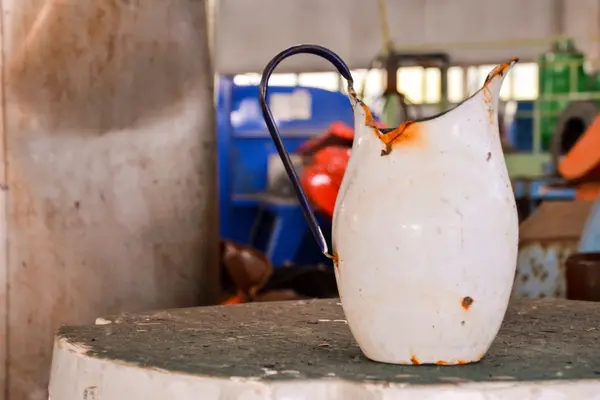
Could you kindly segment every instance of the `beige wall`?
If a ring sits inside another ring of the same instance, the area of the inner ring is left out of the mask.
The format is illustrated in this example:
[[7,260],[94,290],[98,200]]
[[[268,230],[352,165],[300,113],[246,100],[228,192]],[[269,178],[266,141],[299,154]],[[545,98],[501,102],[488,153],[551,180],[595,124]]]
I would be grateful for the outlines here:
[[[548,46],[544,43],[537,43],[538,39],[567,33],[583,37],[597,36],[600,23],[599,0],[506,0],[502,1],[486,0],[387,0],[391,34],[399,47],[429,44],[438,50],[448,51],[455,61],[466,63],[495,63],[514,56],[531,61]],[[329,47],[339,53],[352,68],[365,68],[382,47],[377,1],[351,0],[219,0],[219,11],[216,25],[216,70],[221,73],[260,72],[271,57],[284,48],[300,43],[315,43]],[[331,70],[331,66],[314,56],[296,56],[280,65],[278,72],[307,72],[315,70]],[[505,42],[505,46],[486,46],[475,48],[451,48],[443,43],[490,42]],[[590,49],[589,43],[581,43],[581,48]]]

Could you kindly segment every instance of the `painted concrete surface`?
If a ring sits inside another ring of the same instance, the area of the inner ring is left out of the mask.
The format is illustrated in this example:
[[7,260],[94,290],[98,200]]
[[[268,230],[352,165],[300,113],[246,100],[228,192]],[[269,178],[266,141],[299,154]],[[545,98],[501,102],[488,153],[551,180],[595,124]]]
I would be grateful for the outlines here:
[[402,366],[371,362],[362,355],[351,335],[337,300],[270,303],[183,309],[100,318],[95,325],[62,328],[56,337],[50,391],[52,399],[71,400],[86,398],[109,399],[248,399],[441,399],[600,399],[600,352],[597,316],[600,312],[600,304],[556,299],[521,299],[511,303],[501,330],[485,358],[480,363],[458,366]]

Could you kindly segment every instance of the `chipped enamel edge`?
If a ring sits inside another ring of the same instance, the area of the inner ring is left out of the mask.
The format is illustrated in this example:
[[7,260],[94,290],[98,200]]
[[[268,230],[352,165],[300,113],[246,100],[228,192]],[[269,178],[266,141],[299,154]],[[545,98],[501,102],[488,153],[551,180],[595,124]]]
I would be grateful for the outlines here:
[[[417,136],[421,124],[451,112],[457,108],[463,103],[475,97],[482,91],[486,104],[491,105],[493,98],[489,90],[489,85],[496,77],[504,77],[505,73],[513,67],[520,60],[514,56],[508,61],[497,66],[488,74],[481,88],[472,95],[465,99],[454,107],[426,119],[413,121],[406,121],[387,133],[383,133],[377,126],[376,122],[369,107],[359,99],[354,89],[352,84],[348,83],[348,92],[353,108],[359,105],[365,112],[365,119],[364,124],[368,127],[372,129],[375,134],[387,148],[382,152],[382,156],[387,155],[391,152],[393,146],[405,140],[407,135],[412,136]],[[495,123],[494,118],[494,109],[490,106],[487,110],[491,125]]]

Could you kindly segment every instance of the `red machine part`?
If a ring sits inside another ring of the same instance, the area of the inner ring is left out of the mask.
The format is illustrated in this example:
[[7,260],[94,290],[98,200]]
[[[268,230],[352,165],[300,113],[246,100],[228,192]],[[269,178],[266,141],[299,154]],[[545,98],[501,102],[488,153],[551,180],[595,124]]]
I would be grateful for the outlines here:
[[297,149],[297,153],[301,155],[308,156],[312,155],[321,149],[331,146],[351,147],[354,136],[354,131],[352,128],[341,122],[335,122],[329,126],[327,130],[322,134],[304,143]]
[[319,211],[332,218],[337,196],[350,154],[354,136],[354,129],[341,122],[337,122],[330,125],[324,133],[298,147],[297,153],[309,159],[309,164],[305,166],[300,176],[300,181],[309,200]]
[[[301,183],[308,198],[319,211],[332,219],[337,196],[350,156],[355,130],[341,122],[335,122],[324,133],[300,146],[296,152],[310,159],[309,164],[305,166],[300,176]],[[383,124],[377,122],[378,128],[386,128]]]
[[313,157],[313,163],[304,168],[300,178],[303,187],[310,201],[322,212],[331,218],[333,215],[337,195],[344,175],[351,151],[350,147],[330,146],[322,149],[316,152]]

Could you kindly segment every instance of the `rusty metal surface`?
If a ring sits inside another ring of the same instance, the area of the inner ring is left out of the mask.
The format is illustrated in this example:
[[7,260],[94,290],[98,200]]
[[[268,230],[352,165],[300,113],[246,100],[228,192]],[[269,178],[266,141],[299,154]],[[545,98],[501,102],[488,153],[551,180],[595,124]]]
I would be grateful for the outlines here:
[[212,84],[213,77],[208,57],[203,1],[189,0],[4,0],[2,4],[4,33],[4,141],[7,147],[8,218],[0,222],[8,226],[7,284],[0,289],[8,299],[7,355],[8,384],[0,389],[0,399],[47,399],[47,386],[54,331],[63,324],[87,323],[104,313],[190,306],[218,301],[218,224],[216,180],[216,148]]
[[569,255],[577,251],[578,241],[550,241],[548,242],[530,242],[523,245],[519,248],[517,263],[517,268],[513,290],[513,296],[517,298],[566,298],[566,275],[565,262]]
[[593,202],[585,201],[549,201],[541,204],[532,215],[520,224],[519,243],[519,249],[515,279],[512,295],[518,298],[566,298],[566,278],[565,261],[570,254],[577,252],[578,244],[588,216],[593,206]]

